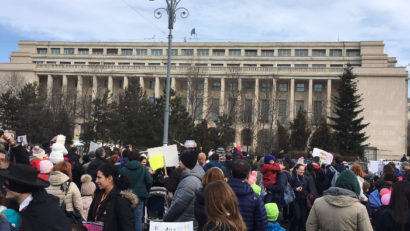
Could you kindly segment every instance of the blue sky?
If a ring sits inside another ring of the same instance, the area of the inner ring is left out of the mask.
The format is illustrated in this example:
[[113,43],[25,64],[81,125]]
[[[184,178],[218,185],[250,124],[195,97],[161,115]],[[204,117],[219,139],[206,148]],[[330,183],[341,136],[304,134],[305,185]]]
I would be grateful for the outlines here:
[[[406,0],[296,0],[251,0],[182,0],[179,5],[189,9],[190,14],[187,19],[177,18],[174,33],[174,41],[182,41],[205,42],[259,42],[318,41],[352,41],[383,40],[385,44],[385,53],[392,57],[397,57],[398,66],[407,66],[410,62],[410,23],[408,19],[410,10],[410,1]],[[10,53],[17,50],[18,40],[60,41],[134,41],[139,42],[146,41],[167,42],[167,26],[166,17],[159,20],[155,19],[153,15],[154,9],[165,6],[165,0],[69,0],[37,0],[34,5],[32,0],[1,0],[0,23],[0,62],[9,62]],[[192,28],[196,29],[197,34],[196,38],[191,38],[189,33]]]

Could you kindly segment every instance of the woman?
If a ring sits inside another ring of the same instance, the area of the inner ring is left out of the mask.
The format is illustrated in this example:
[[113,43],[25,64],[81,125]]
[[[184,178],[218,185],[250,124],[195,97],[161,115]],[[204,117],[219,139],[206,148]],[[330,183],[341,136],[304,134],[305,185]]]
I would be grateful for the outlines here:
[[226,182],[221,180],[217,180],[208,184],[205,189],[204,193],[205,205],[205,210],[208,217],[208,221],[205,225],[203,230],[214,231],[243,231],[247,230],[246,226],[243,220],[239,211],[237,198],[235,194],[230,187]]
[[367,202],[368,200],[368,199],[364,194],[363,189],[364,177],[364,173],[360,165],[356,163],[351,166],[351,170],[354,172],[357,177],[357,179],[359,183],[360,187],[360,191],[359,200],[362,202]]
[[71,164],[65,161],[61,161],[55,165],[52,171],[51,171],[49,179],[50,185],[46,190],[46,192],[57,197],[58,197],[60,201],[60,206],[65,201],[66,211],[69,212],[73,212],[77,211],[78,212],[82,211],[82,203],[81,194],[76,184],[72,182],[71,168]]
[[388,231],[392,230],[397,231],[405,231],[410,230],[410,181],[400,181],[393,184],[393,190],[391,196],[390,203],[387,210],[380,216],[377,222],[376,231]]
[[196,195],[194,211],[195,219],[197,220],[198,224],[198,230],[202,230],[204,226],[208,219],[206,214],[205,211],[204,192],[204,188],[210,183],[219,180],[224,180],[224,176],[222,170],[216,167],[209,169],[204,176],[202,180],[202,184],[203,188],[202,188],[196,192]]
[[311,193],[308,194],[307,201],[308,209],[309,211],[313,204],[315,199],[319,197],[319,196],[316,184],[316,172],[315,172],[313,164],[312,165],[311,163],[306,166],[306,175],[309,176],[309,186]]
[[307,217],[308,209],[306,205],[306,199],[307,195],[311,192],[309,185],[309,177],[306,175],[304,175],[305,170],[305,166],[302,164],[297,164],[293,170],[292,177],[290,183],[294,190],[295,194],[295,200],[291,204],[291,208],[293,216],[290,227],[290,230],[305,230],[305,225]]
[[94,198],[88,214],[88,221],[97,222],[104,222],[104,231],[114,231],[118,230],[125,231],[130,231],[134,230],[134,222],[133,209],[138,202],[137,197],[130,190],[126,190],[128,187],[126,179],[124,177],[118,178],[118,173],[114,166],[108,164],[104,164],[98,168],[96,182],[99,190],[95,192]]

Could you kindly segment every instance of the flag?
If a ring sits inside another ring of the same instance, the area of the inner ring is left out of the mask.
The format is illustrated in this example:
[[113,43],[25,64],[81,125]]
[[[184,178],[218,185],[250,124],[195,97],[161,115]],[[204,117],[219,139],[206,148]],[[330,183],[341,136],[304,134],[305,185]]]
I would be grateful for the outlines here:
[[193,36],[191,35],[197,34],[195,32],[195,28],[191,29],[190,35]]
[[153,100],[154,105],[156,101],[156,99],[155,93],[154,91]]

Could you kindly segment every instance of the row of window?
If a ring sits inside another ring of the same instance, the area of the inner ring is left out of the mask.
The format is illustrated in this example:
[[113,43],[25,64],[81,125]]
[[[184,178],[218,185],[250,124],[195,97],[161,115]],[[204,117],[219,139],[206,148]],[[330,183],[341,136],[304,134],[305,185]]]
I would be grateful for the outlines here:
[[[196,56],[210,56],[210,51],[212,52],[212,56],[239,56],[256,57],[254,56],[271,57],[276,56],[274,52],[277,52],[277,56],[292,56],[292,50],[294,50],[294,56],[300,57],[309,56],[333,56],[338,57],[343,56],[343,50],[341,49],[299,49],[262,49],[259,54],[258,49],[196,49]],[[113,55],[132,56],[132,55],[139,56],[162,56],[168,53],[168,49],[157,48],[147,49],[143,48],[139,49],[124,48],[120,49],[114,48],[77,48],[77,55]],[[75,48],[37,48],[37,54],[44,55],[48,54],[57,55],[63,54],[68,55],[75,55]],[[171,56],[194,56],[195,49],[171,49]],[[360,56],[360,49],[346,49],[346,56],[352,57],[356,56]]]
[[[293,67],[296,69],[306,69],[310,68],[317,69],[324,69],[328,67],[333,68],[342,68],[345,66],[342,64],[332,64],[328,65],[324,64],[294,64]],[[116,62],[88,62],[88,65],[108,65],[129,66],[146,66],[147,64],[139,62],[138,63],[122,62],[114,63]],[[206,63],[198,63],[194,64],[188,63],[179,63],[178,66],[185,67],[194,65],[198,67],[207,67],[210,65]],[[210,64],[211,67],[237,67],[241,67],[241,64],[226,64],[226,66],[223,64]],[[59,64],[64,65],[72,65],[70,64],[79,65],[86,65],[86,62],[80,62],[60,61]],[[33,61],[34,64],[57,64],[57,61]],[[277,68],[282,69],[292,68],[291,64],[277,64]],[[275,64],[259,64],[259,67],[266,68],[273,68]],[[258,64],[242,64],[242,67],[258,67]],[[149,66],[161,66],[161,63],[148,63],[148,67]],[[351,66],[362,66],[359,64],[351,64]],[[176,63],[171,63],[171,66],[176,66]],[[162,65],[166,66],[166,62]]]

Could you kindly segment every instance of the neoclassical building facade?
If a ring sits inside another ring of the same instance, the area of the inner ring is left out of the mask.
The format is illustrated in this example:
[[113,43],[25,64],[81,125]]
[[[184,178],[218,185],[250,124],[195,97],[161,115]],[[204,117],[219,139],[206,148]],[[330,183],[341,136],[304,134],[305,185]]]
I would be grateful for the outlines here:
[[[351,65],[356,76],[359,92],[362,96],[363,115],[366,123],[370,123],[365,132],[370,137],[367,141],[372,159],[395,159],[407,152],[407,84],[408,74],[405,67],[396,67],[397,59],[384,53],[384,43],[380,41],[362,41],[360,42],[324,42],[218,43],[174,43],[172,48],[171,75],[171,86],[176,92],[196,121],[207,119],[212,122],[221,114],[235,115],[236,143],[254,148],[264,139],[268,130],[276,131],[276,121],[286,125],[295,118],[298,110],[306,110],[308,121],[314,126],[321,119],[325,119],[332,115],[332,97],[336,95],[340,76],[347,65]],[[10,54],[10,63],[0,63],[0,75],[4,76],[13,72],[18,73],[26,81],[36,81],[49,98],[55,92],[70,92],[79,97],[89,94],[91,98],[101,97],[107,90],[113,94],[113,99],[132,82],[138,82],[152,101],[163,93],[166,77],[167,43],[109,42],[58,42],[20,41],[19,50]],[[79,136],[81,126],[76,126],[75,136]]]

